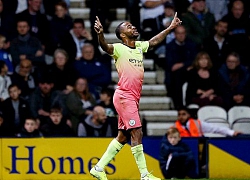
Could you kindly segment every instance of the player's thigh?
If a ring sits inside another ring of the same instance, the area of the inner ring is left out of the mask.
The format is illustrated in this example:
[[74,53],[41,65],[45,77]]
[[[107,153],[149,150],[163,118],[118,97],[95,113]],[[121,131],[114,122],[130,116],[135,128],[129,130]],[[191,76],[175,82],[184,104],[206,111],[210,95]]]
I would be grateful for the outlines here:
[[130,100],[125,98],[121,96],[114,96],[114,104],[118,114],[119,114],[119,121],[122,121],[118,123],[120,124],[121,123],[126,127],[123,129],[130,129],[134,128],[141,127],[141,123],[139,115],[138,104],[136,101]]

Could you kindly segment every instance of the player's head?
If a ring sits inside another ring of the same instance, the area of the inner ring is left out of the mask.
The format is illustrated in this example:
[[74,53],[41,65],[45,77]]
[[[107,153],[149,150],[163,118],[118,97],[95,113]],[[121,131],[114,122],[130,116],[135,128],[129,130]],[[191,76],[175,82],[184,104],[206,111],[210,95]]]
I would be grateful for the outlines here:
[[177,128],[173,127],[172,127],[168,129],[166,135],[169,143],[174,146],[174,145],[178,144],[178,143],[181,139],[180,134]]
[[134,40],[138,38],[139,34],[135,26],[134,26],[129,22],[124,22],[120,23],[117,27],[115,31],[117,38],[121,40],[125,39],[129,39]]

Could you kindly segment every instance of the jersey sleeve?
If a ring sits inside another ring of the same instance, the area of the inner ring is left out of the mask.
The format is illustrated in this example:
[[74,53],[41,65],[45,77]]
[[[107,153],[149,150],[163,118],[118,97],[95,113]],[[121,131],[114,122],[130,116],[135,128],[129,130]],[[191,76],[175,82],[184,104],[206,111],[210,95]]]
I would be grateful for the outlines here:
[[147,41],[136,41],[136,46],[138,46],[142,48],[142,52],[144,53],[148,51],[149,46],[149,42]]
[[121,48],[120,43],[114,43],[113,46],[114,47],[113,54],[111,55],[114,59],[118,59],[119,55],[120,57],[119,53]]

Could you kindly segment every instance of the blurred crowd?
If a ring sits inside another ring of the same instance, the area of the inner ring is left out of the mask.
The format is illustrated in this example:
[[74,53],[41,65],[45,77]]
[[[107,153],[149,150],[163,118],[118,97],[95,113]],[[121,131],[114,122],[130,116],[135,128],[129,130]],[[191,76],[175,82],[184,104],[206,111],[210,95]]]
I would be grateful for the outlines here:
[[[117,133],[117,114],[112,101],[114,90],[111,75],[111,65],[112,58],[99,50],[97,37],[93,29],[96,14],[100,17],[105,33],[109,33],[109,26],[116,16],[114,9],[118,7],[125,7],[127,11],[126,18],[137,28],[141,35],[139,40],[147,40],[167,27],[176,12],[183,23],[167,36],[160,46],[148,52],[144,57],[154,59],[156,65],[165,70],[165,82],[167,93],[173,100],[176,109],[185,105],[196,104],[200,107],[208,105],[218,105],[227,109],[235,105],[245,105],[250,106],[250,80],[249,76],[250,58],[249,50],[250,46],[250,3],[246,0],[126,0],[109,3],[103,0],[83,0],[90,9],[89,19],[91,24],[90,31],[85,26],[84,18],[72,18],[69,12],[70,0],[0,0],[0,136],[17,137],[58,137],[65,136],[114,137]],[[186,97],[184,105],[182,86],[187,81]]]

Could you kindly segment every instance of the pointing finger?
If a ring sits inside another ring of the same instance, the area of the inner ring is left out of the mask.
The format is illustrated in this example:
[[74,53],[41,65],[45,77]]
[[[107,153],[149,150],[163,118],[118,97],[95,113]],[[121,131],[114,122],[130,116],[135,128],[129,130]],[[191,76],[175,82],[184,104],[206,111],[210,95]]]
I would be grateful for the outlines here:
[[174,19],[177,18],[177,11],[174,16]]
[[97,15],[96,17],[97,21],[100,22],[99,18],[98,17]]

